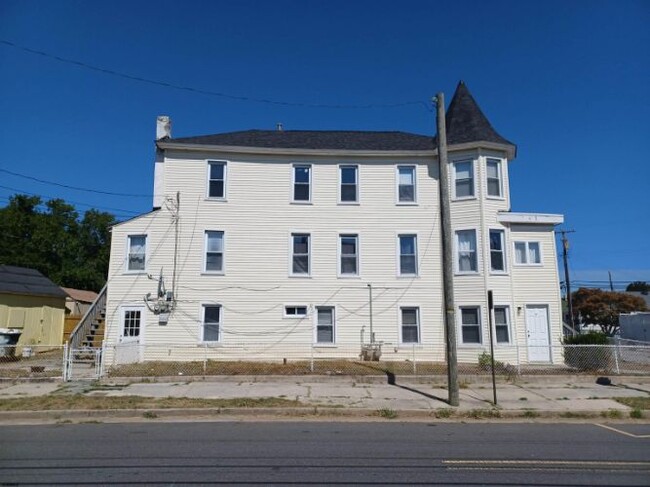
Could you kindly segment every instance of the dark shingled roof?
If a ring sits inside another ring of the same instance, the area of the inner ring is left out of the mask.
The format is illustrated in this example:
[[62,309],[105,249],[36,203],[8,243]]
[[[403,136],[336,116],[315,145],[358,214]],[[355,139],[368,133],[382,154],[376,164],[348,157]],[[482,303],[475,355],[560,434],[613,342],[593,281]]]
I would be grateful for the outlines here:
[[448,145],[483,141],[515,146],[514,144],[507,140],[497,133],[483,113],[476,102],[463,81],[460,81],[457,87],[446,114],[446,122]]
[[418,150],[434,150],[433,137],[403,132],[341,131],[275,130],[248,130],[226,133],[192,137],[169,139],[170,142],[206,145],[237,146],[247,147],[337,150],[368,150],[385,151]]
[[[201,145],[230,146],[269,148],[287,148],[321,150],[417,151],[433,150],[437,147],[436,138],[431,136],[395,131],[319,131],[297,130],[248,130],[235,132],[180,138],[164,139],[160,142],[166,142]],[[462,80],[458,85],[446,114],[448,145],[476,142],[482,141],[515,146],[496,132],[480,109]]]
[[28,268],[4,265],[0,265],[0,293],[28,295],[54,297],[63,298],[68,297],[66,293],[49,279],[36,270]]

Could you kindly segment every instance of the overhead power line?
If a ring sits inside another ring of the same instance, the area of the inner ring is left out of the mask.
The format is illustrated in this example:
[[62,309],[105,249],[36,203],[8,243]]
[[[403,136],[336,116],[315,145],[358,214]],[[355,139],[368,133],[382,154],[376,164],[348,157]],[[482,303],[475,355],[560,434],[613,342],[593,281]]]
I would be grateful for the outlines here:
[[43,51],[30,48],[5,40],[0,39],[0,43],[13,48],[68,64],[109,75],[135,81],[168,88],[210,96],[220,97],[225,99],[285,106],[315,108],[345,109],[393,108],[417,105],[421,105],[430,110],[429,105],[423,101],[413,101],[379,104],[326,104],[293,102],[237,95],[186,86],[134,75],[86,63],[82,61],[67,58]]
[[86,188],[68,185],[52,181],[41,179],[31,176],[14,172],[0,168],[0,172],[45,184],[61,187],[78,191],[114,196],[131,197],[145,197],[150,198],[154,195],[148,194],[135,194],[127,193],[111,192],[95,189]]

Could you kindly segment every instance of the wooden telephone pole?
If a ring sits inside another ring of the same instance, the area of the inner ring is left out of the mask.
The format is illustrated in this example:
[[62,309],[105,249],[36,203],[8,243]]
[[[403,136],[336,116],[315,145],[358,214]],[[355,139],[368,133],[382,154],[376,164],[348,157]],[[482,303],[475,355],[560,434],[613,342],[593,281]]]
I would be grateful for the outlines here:
[[574,323],[574,318],[572,301],[570,279],[568,265],[568,256],[569,242],[565,234],[576,232],[573,230],[561,230],[557,232],[562,235],[563,259],[564,268],[565,276],[565,284],[567,300],[568,311],[569,317],[569,323],[573,331],[577,333],[576,327]]

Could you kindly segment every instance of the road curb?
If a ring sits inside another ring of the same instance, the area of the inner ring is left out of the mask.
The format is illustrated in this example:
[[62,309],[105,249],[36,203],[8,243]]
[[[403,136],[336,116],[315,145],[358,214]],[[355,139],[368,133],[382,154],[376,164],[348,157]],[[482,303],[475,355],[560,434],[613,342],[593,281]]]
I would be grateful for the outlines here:
[[133,420],[180,420],[241,418],[260,418],[290,421],[292,419],[321,419],[336,420],[337,418],[349,420],[444,420],[453,422],[470,420],[487,421],[515,420],[520,421],[541,420],[550,419],[569,422],[598,419],[616,422],[650,423],[650,418],[633,419],[625,416],[626,411],[620,411],[620,417],[612,416],[609,410],[598,411],[590,410],[557,411],[549,410],[503,410],[491,408],[475,409],[459,409],[447,408],[426,410],[422,409],[404,410],[357,408],[332,408],[312,406],[313,407],[253,408],[176,408],[159,409],[155,408],[137,409],[24,411],[0,411],[0,424],[10,424],[36,422],[47,422],[52,423]]

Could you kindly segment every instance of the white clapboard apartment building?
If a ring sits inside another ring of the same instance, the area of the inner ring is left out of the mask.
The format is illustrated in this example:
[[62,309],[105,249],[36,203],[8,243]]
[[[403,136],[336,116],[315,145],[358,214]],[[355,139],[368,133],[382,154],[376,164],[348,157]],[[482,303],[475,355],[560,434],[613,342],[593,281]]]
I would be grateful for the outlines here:
[[[438,162],[435,137],[401,132],[254,130],[172,139],[168,117],[158,117],[153,211],[113,227],[106,314],[107,363],[155,360],[275,360],[304,358],[358,358],[362,344],[381,344],[382,360],[445,360]],[[561,336],[561,306],[553,227],[563,221],[562,215],[511,212],[509,167],[517,148],[493,129],[463,82],[459,83],[447,113],[454,265],[454,288],[459,362],[474,362],[489,346],[487,290],[494,291],[494,338],[497,358],[513,363],[557,363]]]

